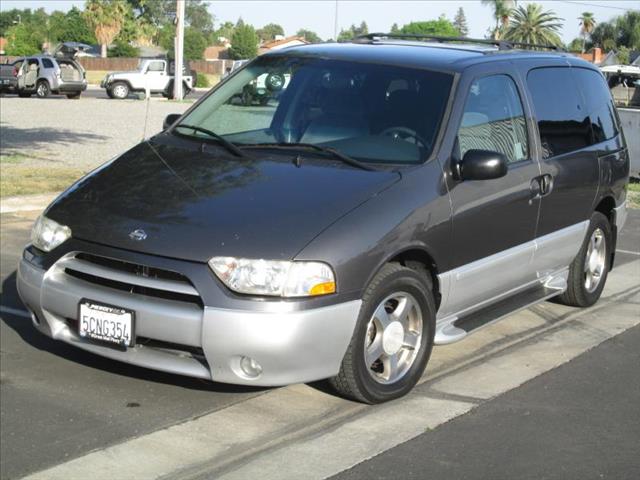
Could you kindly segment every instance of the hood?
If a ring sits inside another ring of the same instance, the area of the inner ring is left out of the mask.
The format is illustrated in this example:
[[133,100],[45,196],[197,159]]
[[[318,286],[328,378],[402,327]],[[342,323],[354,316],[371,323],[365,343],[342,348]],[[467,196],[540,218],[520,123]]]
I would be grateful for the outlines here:
[[[229,256],[272,259],[291,259],[318,234],[332,223],[399,179],[397,172],[359,170],[335,161],[329,157],[305,159],[299,168],[292,163],[294,152],[279,152],[273,155],[251,150],[252,159],[244,160],[224,154],[217,146],[211,145],[203,152],[200,143],[164,134],[149,142],[141,143],[117,159],[81,180],[55,201],[46,212],[47,217],[70,227],[75,238],[144,253],[203,262],[214,256]],[[134,240],[128,235],[136,229],[145,230],[146,240]]]

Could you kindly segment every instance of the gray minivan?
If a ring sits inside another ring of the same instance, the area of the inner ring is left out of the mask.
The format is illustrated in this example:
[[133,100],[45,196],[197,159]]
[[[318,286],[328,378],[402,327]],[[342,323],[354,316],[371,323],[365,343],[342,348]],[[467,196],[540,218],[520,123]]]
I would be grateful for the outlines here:
[[[424,373],[433,345],[459,341],[479,327],[549,298],[580,308],[597,302],[613,263],[617,235],[624,222],[629,165],[627,149],[605,80],[595,67],[566,53],[519,50],[510,42],[432,38],[422,41],[374,33],[351,43],[302,46],[266,53],[236,71],[182,115],[168,116],[164,130],[81,179],[52,203],[37,221],[19,266],[17,287],[37,329],[53,338],[112,359],[169,372],[227,383],[270,386],[327,379],[340,394],[369,404],[390,400],[408,393]],[[270,86],[270,96],[261,107],[238,106],[232,97],[264,74],[276,74],[290,81]]]

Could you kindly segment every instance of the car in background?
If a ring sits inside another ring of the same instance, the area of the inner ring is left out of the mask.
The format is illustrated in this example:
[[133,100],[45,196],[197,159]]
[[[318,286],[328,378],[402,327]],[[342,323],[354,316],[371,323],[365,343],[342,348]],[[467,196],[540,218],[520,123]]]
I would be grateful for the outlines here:
[[[144,58],[139,61],[137,68],[131,71],[113,72],[107,74],[101,82],[101,88],[105,89],[108,96],[113,99],[125,99],[133,92],[149,92],[153,94],[161,94],[168,98],[173,98],[173,93],[175,66],[175,62],[164,58]],[[185,65],[183,69],[183,96],[187,96],[195,86],[196,80],[196,74]]]
[[17,93],[17,75],[21,65],[24,59],[19,59],[12,62],[8,62],[4,64],[0,64],[0,93]]
[[86,73],[84,69],[75,59],[79,51],[92,48],[88,45],[76,42],[66,42],[58,46],[53,55],[36,55],[23,58],[20,67],[17,72],[17,90],[20,97],[29,97],[34,94],[40,98],[45,98],[53,94],[61,94],[76,100],[87,87]]

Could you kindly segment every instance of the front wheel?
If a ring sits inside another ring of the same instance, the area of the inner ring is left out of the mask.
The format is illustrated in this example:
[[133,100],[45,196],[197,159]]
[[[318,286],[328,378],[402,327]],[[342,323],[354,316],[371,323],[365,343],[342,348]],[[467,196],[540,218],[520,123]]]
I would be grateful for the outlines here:
[[38,82],[36,89],[36,94],[38,98],[45,98],[49,96],[51,92],[50,87],[47,81],[45,80],[41,80],[43,81]]
[[122,82],[115,82],[109,89],[111,93],[110,97],[116,99],[122,100],[127,98],[129,94],[129,87],[126,83]]
[[612,229],[608,218],[600,212],[594,212],[590,220],[589,228],[582,246],[576,257],[570,266],[567,290],[557,298],[560,303],[570,306],[581,307],[588,307],[596,303],[600,297],[606,281],[610,265],[612,242]]
[[425,274],[397,264],[387,264],[373,279],[365,292],[362,305],[353,335],[337,376],[330,379],[330,383],[339,394],[358,401],[371,404],[384,402],[404,396],[414,387],[422,375],[432,351],[435,327],[435,305],[429,281]]

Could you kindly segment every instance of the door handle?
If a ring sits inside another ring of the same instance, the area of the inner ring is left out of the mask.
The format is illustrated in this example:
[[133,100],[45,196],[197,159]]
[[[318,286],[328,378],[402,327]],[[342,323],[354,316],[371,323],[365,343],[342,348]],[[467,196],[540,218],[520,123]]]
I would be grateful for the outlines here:
[[548,174],[543,174],[545,175],[538,176],[532,179],[530,186],[530,190],[532,195],[530,203],[534,200],[541,198],[550,194],[553,189],[553,177]]

